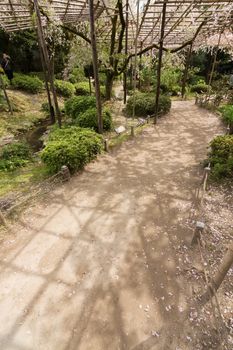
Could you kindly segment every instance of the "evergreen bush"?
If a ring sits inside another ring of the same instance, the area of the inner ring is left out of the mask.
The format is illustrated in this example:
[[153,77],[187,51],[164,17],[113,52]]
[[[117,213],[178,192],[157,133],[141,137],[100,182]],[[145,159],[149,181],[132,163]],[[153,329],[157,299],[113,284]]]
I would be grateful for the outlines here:
[[[77,125],[84,128],[90,128],[96,130],[94,131],[98,131],[98,120],[97,109],[95,108],[91,108],[89,109],[83,113],[79,114],[79,115],[76,120]],[[107,131],[110,130],[111,130],[112,124],[112,116],[110,112],[106,109],[104,109],[102,113],[103,121],[103,129]]]
[[222,118],[225,123],[228,124],[229,124],[230,130],[230,134],[233,134],[233,105],[225,105],[221,107],[220,106],[219,110],[222,114]]
[[55,86],[55,88],[58,94],[64,97],[66,97],[68,98],[75,94],[75,86],[71,83],[67,81],[59,80],[55,80],[54,84]]
[[87,163],[96,158],[97,154],[101,153],[102,147],[102,137],[90,129],[84,129],[74,126],[58,129],[56,129],[50,134],[48,143],[41,153],[41,158],[48,167],[51,173],[55,173],[59,171],[63,165],[68,166],[71,172],[82,169]]
[[193,92],[200,93],[204,93],[208,91],[208,85],[204,83],[198,83],[200,84],[193,85],[190,87],[190,91]]
[[88,109],[90,108],[94,108],[96,105],[96,100],[94,96],[74,96],[66,101],[65,104],[65,112],[66,114],[74,119],[75,119],[79,116],[78,115],[84,112]]
[[80,95],[85,96],[90,95],[90,89],[89,82],[84,81],[82,82],[76,83],[75,86],[75,91],[76,95]]
[[222,136],[218,136],[212,140],[210,144],[211,146],[211,151],[209,155],[209,160],[211,164],[212,171],[212,175],[214,178],[219,179],[223,177],[233,177],[233,136],[231,135],[224,135]]
[[34,94],[41,92],[43,89],[43,83],[38,77],[34,76],[30,76],[19,73],[15,73],[12,82],[13,88],[21,90]]
[[[155,112],[155,95],[150,93],[145,93],[137,92],[135,96],[135,115],[138,116],[142,116],[153,115]],[[169,96],[164,95],[160,95],[159,102],[159,113],[164,114],[168,113],[171,107],[171,100]],[[133,110],[134,96],[132,96],[128,99],[126,107],[126,112],[127,116],[131,117],[133,113]]]

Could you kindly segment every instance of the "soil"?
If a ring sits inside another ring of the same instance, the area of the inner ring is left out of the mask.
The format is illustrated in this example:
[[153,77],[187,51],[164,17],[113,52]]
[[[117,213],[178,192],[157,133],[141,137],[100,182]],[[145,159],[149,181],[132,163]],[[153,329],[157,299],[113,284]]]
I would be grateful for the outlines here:
[[[51,192],[49,196],[24,212],[14,227],[14,234],[7,236],[0,248],[1,269],[0,300],[0,348],[6,350],[61,350],[65,349],[86,350],[146,350],[167,350],[230,349],[231,312],[230,307],[230,289],[224,294],[232,281],[231,273],[219,291],[221,309],[224,304],[222,327],[217,327],[210,304],[201,309],[190,309],[194,295],[205,290],[198,249],[190,246],[198,213],[196,193],[203,175],[202,161],[206,158],[208,142],[217,134],[223,132],[221,124],[215,115],[199,108],[191,101],[175,101],[170,114],[160,119],[157,126],[148,126],[141,135],[124,143],[121,148],[103,156],[87,166],[83,173],[72,177],[71,181]],[[224,234],[220,239],[229,240],[232,229],[232,196],[223,191],[221,197],[215,189],[206,200],[203,207],[205,219],[208,224],[208,236],[216,227],[218,214],[222,215]],[[228,199],[220,214],[217,210],[218,201],[225,203],[225,195]],[[220,259],[224,249],[220,244]],[[228,301],[227,312],[224,313]]]

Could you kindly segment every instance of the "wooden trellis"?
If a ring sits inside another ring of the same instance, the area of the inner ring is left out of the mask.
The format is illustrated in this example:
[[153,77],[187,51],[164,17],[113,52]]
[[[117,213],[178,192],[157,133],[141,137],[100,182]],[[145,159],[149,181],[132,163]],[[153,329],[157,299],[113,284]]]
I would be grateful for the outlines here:
[[[155,49],[159,51],[158,82],[160,73],[162,64],[162,51],[170,50],[172,52],[176,52],[186,47],[195,47],[200,46],[211,36],[225,32],[232,33],[233,23],[233,0],[134,0],[122,0],[123,7],[123,14],[127,24],[125,43],[125,53],[133,57],[135,54],[140,55],[150,50]],[[111,8],[110,3],[106,0],[39,0],[38,3],[41,14],[41,21],[42,27],[47,25],[48,21],[60,24],[71,24],[74,26],[81,22],[90,20],[89,4],[93,4],[93,13],[95,21],[101,18],[103,30],[96,31],[96,40],[106,41],[110,41],[110,31],[106,30],[111,17],[116,9]],[[23,30],[35,27],[35,20],[33,16],[33,8],[34,0],[0,0],[0,26],[9,32]],[[159,83],[158,83],[156,101],[157,103],[156,112],[158,108],[159,88]],[[140,12],[138,17],[136,9],[140,7]]]

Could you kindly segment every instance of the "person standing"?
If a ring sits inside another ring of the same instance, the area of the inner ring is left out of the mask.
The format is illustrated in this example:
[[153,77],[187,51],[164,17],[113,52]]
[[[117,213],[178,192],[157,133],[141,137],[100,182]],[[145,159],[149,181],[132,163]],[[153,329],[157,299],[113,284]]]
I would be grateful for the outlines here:
[[13,72],[11,60],[10,56],[6,55],[8,54],[3,53],[3,57],[1,63],[1,65],[5,73],[10,81],[11,82],[13,78]]

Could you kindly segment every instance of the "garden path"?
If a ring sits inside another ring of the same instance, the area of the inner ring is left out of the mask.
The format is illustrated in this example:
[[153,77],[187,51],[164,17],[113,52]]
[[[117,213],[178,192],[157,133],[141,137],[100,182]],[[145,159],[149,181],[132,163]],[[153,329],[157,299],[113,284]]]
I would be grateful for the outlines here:
[[170,114],[162,118],[156,126],[148,126],[140,136],[126,142],[117,150],[102,156],[95,162],[88,165],[83,173],[73,177],[70,182],[57,189],[46,199],[27,210],[17,224],[15,236],[8,237],[0,246],[0,311],[0,349],[5,350],[55,350],[76,349],[80,350],[161,349],[193,349],[190,339],[185,332],[181,317],[182,313],[188,306],[192,288],[180,271],[184,262],[176,253],[177,244],[190,244],[193,232],[186,224],[195,201],[195,191],[200,182],[202,171],[200,163],[206,156],[208,141],[222,129],[216,116],[195,106],[193,101],[175,101]]

